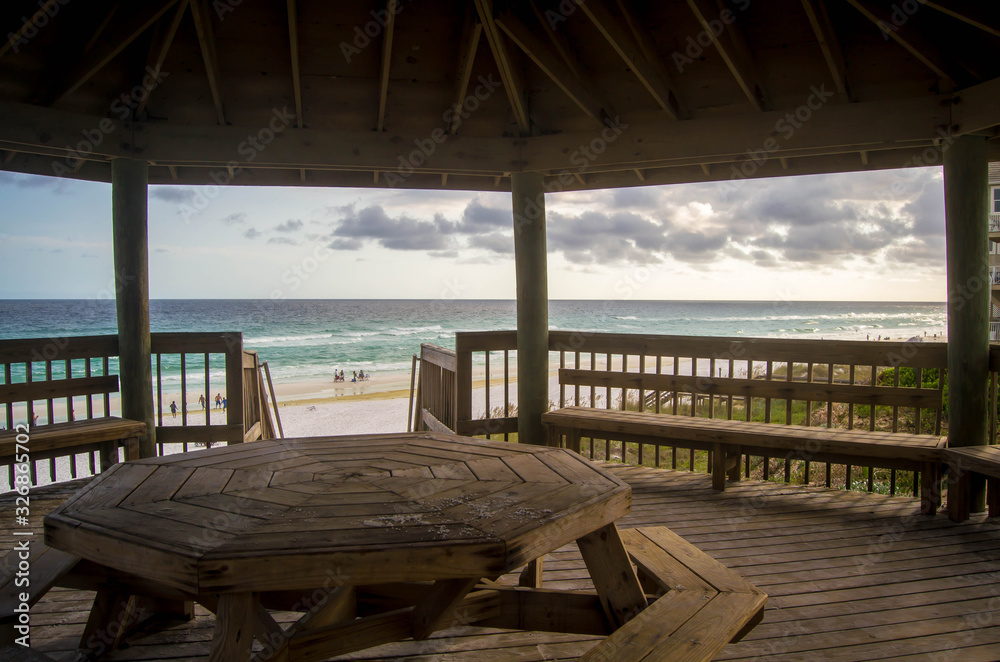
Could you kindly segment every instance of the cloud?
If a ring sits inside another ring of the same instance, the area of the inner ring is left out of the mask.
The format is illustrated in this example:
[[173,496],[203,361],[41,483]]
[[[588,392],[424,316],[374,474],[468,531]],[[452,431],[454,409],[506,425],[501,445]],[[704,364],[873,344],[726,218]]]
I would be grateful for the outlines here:
[[154,249],[154,252],[159,253],[166,253],[170,252],[168,249],[164,248],[158,248]]
[[478,197],[468,203],[462,214],[462,221],[456,226],[457,231],[470,234],[475,234],[483,232],[488,232],[498,229],[513,228],[513,217],[511,211],[483,206]]
[[513,254],[514,250],[513,241],[513,237],[497,232],[488,234],[471,236],[469,240],[469,246],[473,248],[480,248],[498,254]]
[[297,245],[299,243],[290,238],[286,237],[274,237],[269,239],[267,243],[270,244]]
[[244,224],[247,214],[242,212],[236,212],[228,215],[222,219],[222,222],[228,225]]
[[569,261],[580,264],[597,263],[605,264],[618,263],[630,263],[643,264],[661,261],[661,254],[667,245],[664,225],[634,212],[613,212],[609,213],[589,211],[573,216],[551,211],[547,213],[549,223],[548,246],[550,251],[563,253]]
[[374,205],[358,210],[352,205],[339,209],[343,215],[332,234],[332,239],[341,238],[359,240],[373,240],[382,247],[393,250],[419,250],[438,251],[448,249],[451,244],[448,234],[454,231],[454,225],[439,215],[432,221],[417,220],[404,215],[395,218],[389,217],[380,205]]
[[261,236],[262,233],[254,228],[248,228],[243,234],[244,237],[248,239],[254,239]]
[[173,186],[155,186],[150,188],[149,197],[171,203],[192,205],[197,197],[197,192],[194,188]]
[[294,232],[302,228],[304,224],[300,219],[290,219],[285,222],[278,225],[274,228],[279,232]]
[[37,175],[29,175],[7,172],[0,172],[0,186],[7,185],[12,185],[20,188],[47,189],[57,193],[64,193],[68,191],[67,180],[63,178]]
[[364,245],[363,242],[357,239],[348,239],[338,238],[328,244],[328,247],[335,250],[344,250],[353,251],[361,249]]

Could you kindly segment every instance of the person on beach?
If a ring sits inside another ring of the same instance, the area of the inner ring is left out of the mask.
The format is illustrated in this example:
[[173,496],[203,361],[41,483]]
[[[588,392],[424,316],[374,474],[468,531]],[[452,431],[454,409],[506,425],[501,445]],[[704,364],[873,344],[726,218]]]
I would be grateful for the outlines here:
[[358,380],[358,376],[357,371],[353,371],[352,383],[356,383]]
[[221,402],[222,406],[222,410],[224,411],[226,410],[227,400],[226,398],[223,398]]
[[220,408],[222,399],[220,393],[217,393],[215,400],[215,408]]
[[206,407],[206,400],[203,394],[199,396],[199,403],[203,411]]
[[177,406],[176,401],[172,401],[170,405],[170,409],[173,418],[176,418],[177,408]]
[[358,374],[359,378],[359,380],[364,381],[366,378],[362,368],[362,370],[360,370]]

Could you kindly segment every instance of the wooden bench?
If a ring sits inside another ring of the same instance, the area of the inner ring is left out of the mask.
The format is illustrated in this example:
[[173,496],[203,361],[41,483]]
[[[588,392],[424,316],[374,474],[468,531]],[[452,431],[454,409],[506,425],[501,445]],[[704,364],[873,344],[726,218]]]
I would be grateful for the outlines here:
[[949,468],[948,507],[950,520],[961,522],[967,520],[970,514],[973,483],[973,476],[981,476],[986,479],[987,489],[987,502],[990,517],[1000,517],[1000,446],[972,446],[944,450],[944,458]]
[[[31,483],[37,483],[36,461],[48,459],[50,479],[56,481],[55,458],[88,453],[91,473],[105,470],[118,461],[118,445],[124,445],[126,459],[138,459],[140,438],[146,434],[145,422],[112,416],[112,397],[119,392],[119,376],[111,373],[108,342],[103,338],[80,337],[64,339],[65,346],[58,353],[60,360],[45,360],[47,348],[39,339],[0,341],[0,366],[4,374],[0,388],[0,426],[7,428],[0,431],[0,464],[6,464],[11,485],[14,478],[13,465],[27,453]],[[18,435],[27,432],[28,443],[17,444]],[[76,465],[71,463],[71,475],[76,478]],[[99,468],[94,461],[95,453],[99,458]]]
[[646,608],[579,659],[585,662],[650,662],[682,660],[710,660],[728,643],[738,641],[763,619],[767,595],[739,575],[675,534],[667,527],[660,526],[620,531],[627,552],[634,563],[644,590],[654,598]]
[[921,475],[921,513],[934,514],[940,505],[940,465],[947,438],[937,436],[777,424],[581,407],[566,407],[543,414],[542,421],[549,428],[549,445],[561,445],[564,436],[568,448],[580,452],[580,438],[584,436],[622,441],[674,446],[709,451],[712,455],[712,480],[714,489],[724,491],[727,478],[734,481],[740,479],[740,459],[744,454],[771,457],[783,453],[787,459],[850,464],[861,461],[870,466],[916,471]]
[[139,459],[139,440],[145,433],[145,423],[116,417],[103,417],[44,425],[28,429],[27,443],[18,444],[18,430],[0,432],[0,463],[13,465],[24,450],[18,451],[18,445],[28,449],[27,454],[31,461],[32,469],[34,461],[79,453],[98,452],[100,457],[100,470],[103,471],[118,462],[118,445],[124,446],[126,460]]

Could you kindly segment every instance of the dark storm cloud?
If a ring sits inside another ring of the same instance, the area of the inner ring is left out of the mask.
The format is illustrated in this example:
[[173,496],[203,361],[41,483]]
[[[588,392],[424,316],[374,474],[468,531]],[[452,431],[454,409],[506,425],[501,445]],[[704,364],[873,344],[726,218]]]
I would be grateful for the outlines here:
[[262,235],[260,232],[254,228],[248,228],[243,234],[244,237],[248,239],[254,239]]
[[342,250],[353,251],[361,249],[363,246],[363,242],[356,239],[344,239],[340,238],[333,241],[328,244],[328,247],[335,250]]
[[912,232],[916,237],[943,236],[945,230],[944,217],[944,196],[942,188],[938,182],[927,182],[916,196],[904,205],[903,211],[913,218]]
[[274,227],[279,232],[294,232],[302,228],[304,224],[300,219],[290,219]]

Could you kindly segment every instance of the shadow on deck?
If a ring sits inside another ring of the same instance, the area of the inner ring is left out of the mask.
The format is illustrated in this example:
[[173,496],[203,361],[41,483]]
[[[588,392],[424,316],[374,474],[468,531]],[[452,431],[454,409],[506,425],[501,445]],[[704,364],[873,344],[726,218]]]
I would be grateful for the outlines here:
[[[944,513],[931,518],[920,517],[917,500],[746,480],[721,494],[710,490],[710,476],[620,465],[604,465],[633,486],[633,511],[619,526],[665,525],[753,582],[770,595],[764,620],[740,643],[727,646],[718,659],[731,660],[896,660],[911,659],[970,662],[1000,659],[1000,523],[977,515],[964,524],[953,524]],[[375,660],[522,661],[573,659],[593,646],[595,637],[463,628],[438,633],[427,641],[392,644],[335,659]],[[90,607],[91,593],[56,588],[32,610],[32,635],[36,646],[58,660],[72,659]],[[110,660],[185,660],[206,658],[215,619],[199,606],[195,620],[161,633],[134,636],[127,647],[110,656]],[[545,582],[555,588],[590,588],[586,570],[574,545],[545,557]],[[39,534],[41,518],[84,482],[67,484],[34,490],[31,503]],[[0,508],[11,514],[13,496],[2,496]],[[0,531],[6,549],[13,543],[9,529]]]

